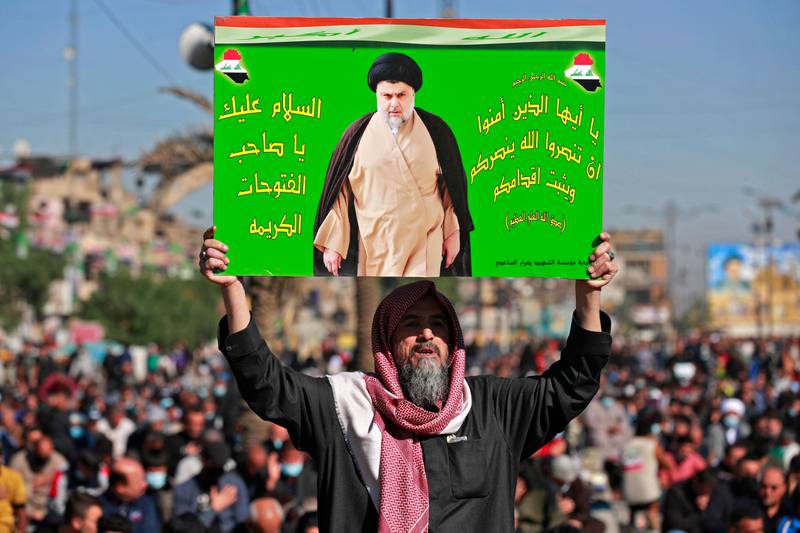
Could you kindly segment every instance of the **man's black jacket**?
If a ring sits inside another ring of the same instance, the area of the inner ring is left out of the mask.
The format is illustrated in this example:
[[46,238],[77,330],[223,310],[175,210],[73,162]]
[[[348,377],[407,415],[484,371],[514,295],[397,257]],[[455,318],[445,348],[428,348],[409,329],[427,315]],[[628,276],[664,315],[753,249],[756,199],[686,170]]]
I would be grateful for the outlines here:
[[[600,374],[608,358],[611,345],[609,317],[602,315],[603,332],[591,332],[581,329],[574,320],[567,344],[561,356],[541,377],[512,379],[484,376],[466,378],[472,393],[472,408],[457,436],[467,439],[448,439],[443,435],[421,438],[429,489],[430,513],[429,531],[465,533],[475,531],[512,532],[515,486],[520,460],[529,456],[564,429],[567,423],[584,409],[598,390]],[[263,341],[252,318],[247,329],[228,335],[227,318],[220,320],[218,335],[219,348],[228,360],[243,397],[257,415],[287,428],[294,444],[314,457],[318,465],[318,510],[321,532],[373,532],[377,530],[377,512],[351,458],[337,416],[331,387],[327,378],[314,378],[282,366]]]

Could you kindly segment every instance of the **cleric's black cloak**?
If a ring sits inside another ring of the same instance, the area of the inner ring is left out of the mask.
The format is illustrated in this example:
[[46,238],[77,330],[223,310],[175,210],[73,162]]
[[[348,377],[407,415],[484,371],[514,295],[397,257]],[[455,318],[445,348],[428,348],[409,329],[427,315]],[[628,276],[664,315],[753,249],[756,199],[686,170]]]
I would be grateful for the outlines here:
[[[467,201],[466,177],[457,142],[450,128],[440,117],[418,108],[414,108],[426,127],[433,141],[439,164],[442,172],[439,182],[440,194],[445,186],[450,195],[455,214],[459,222],[460,242],[460,250],[453,263],[449,268],[445,269],[443,257],[441,268],[441,276],[471,276],[470,233],[474,228]],[[355,154],[367,125],[375,112],[371,112],[355,121],[344,132],[331,157],[314,225],[314,237],[334,204],[341,190],[343,184],[351,172]],[[351,191],[348,214],[351,228],[350,233],[349,248],[339,270],[340,275],[357,276],[359,245],[359,230]],[[331,276],[323,262],[323,254],[314,246],[314,275]]]

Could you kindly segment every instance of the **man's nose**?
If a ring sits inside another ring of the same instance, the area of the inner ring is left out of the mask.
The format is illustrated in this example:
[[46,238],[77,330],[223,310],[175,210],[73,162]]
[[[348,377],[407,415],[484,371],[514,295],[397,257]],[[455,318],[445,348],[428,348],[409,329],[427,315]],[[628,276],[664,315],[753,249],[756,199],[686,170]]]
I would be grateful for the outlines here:
[[432,329],[429,327],[424,327],[420,332],[418,336],[419,338],[428,341],[426,340],[431,340],[435,337],[434,336]]

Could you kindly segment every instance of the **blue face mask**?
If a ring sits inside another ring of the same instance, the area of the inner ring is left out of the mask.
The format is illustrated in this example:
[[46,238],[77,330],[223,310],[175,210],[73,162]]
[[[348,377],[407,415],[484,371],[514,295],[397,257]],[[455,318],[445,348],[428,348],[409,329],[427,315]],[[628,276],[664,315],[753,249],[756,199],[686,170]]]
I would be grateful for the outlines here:
[[222,397],[226,395],[227,390],[225,386],[215,386],[213,389],[213,393],[215,397]]
[[284,445],[284,441],[280,440],[272,440],[272,444],[275,450],[280,450],[282,449]]
[[83,437],[85,432],[84,428],[81,426],[71,426],[69,429],[69,433],[71,437],[72,438],[77,440]]
[[659,435],[661,432],[661,428],[660,424],[652,424],[651,427],[651,433],[654,435]]
[[730,428],[734,428],[738,425],[739,419],[738,421],[738,417],[731,415],[726,415],[723,419],[723,423],[726,427]]
[[601,400],[602,404],[607,408],[608,408],[612,406],[614,401],[613,398],[609,397],[603,397]]
[[290,477],[298,477],[303,469],[303,463],[281,463],[281,472],[283,476]]
[[160,490],[165,486],[167,478],[167,472],[146,472],[146,480],[148,484],[152,489],[156,490]]

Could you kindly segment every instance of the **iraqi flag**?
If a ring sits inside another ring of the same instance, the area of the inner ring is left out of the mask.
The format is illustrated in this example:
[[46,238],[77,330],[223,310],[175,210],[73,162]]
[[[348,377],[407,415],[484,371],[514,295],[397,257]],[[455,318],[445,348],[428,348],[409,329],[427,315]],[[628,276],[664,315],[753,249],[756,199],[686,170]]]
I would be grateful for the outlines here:
[[240,84],[249,79],[248,74],[242,63],[240,54],[237,50],[229,49],[224,52],[223,60],[219,62],[215,65],[215,69],[223,74],[227,75],[232,80],[236,83]]
[[593,92],[602,86],[600,79],[595,73],[593,69],[593,61],[587,53],[579,53],[575,58],[572,66],[565,71],[565,75],[580,85],[589,92]]

